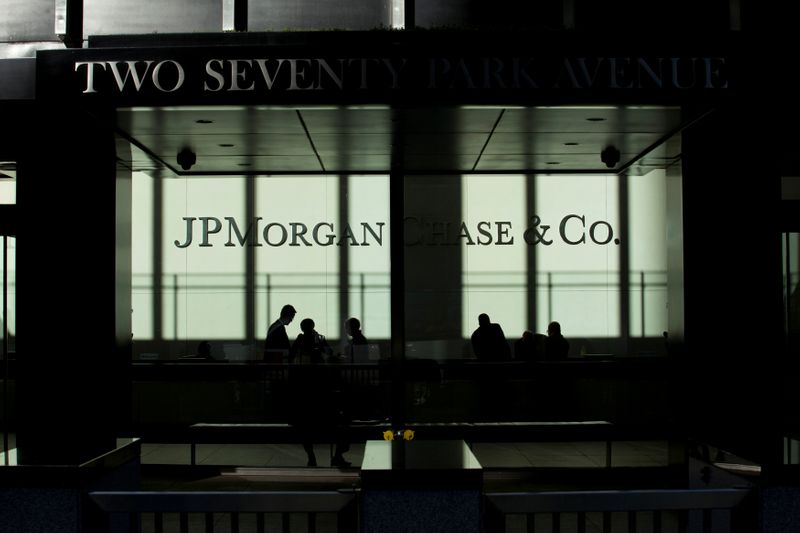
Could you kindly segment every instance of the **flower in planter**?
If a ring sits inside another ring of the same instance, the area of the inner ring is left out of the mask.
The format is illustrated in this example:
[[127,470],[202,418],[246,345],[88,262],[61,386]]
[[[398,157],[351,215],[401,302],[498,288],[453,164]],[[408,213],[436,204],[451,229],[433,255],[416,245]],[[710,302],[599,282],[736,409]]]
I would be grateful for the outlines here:
[[383,437],[385,441],[393,441],[394,439],[394,432],[390,430],[387,430],[383,432]]
[[407,441],[412,441],[415,435],[415,434],[414,430],[408,429],[406,429],[403,433],[403,439]]

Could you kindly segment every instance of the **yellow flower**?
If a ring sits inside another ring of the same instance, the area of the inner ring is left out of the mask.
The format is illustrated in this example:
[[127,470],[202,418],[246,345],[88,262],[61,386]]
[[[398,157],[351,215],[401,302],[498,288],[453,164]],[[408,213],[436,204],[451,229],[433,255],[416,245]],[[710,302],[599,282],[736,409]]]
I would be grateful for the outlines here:
[[393,431],[389,430],[383,432],[383,436],[384,440],[389,441],[390,441],[394,440],[394,435]]
[[407,429],[403,432],[403,436],[404,440],[409,441],[413,440],[415,434],[414,430],[408,429]]

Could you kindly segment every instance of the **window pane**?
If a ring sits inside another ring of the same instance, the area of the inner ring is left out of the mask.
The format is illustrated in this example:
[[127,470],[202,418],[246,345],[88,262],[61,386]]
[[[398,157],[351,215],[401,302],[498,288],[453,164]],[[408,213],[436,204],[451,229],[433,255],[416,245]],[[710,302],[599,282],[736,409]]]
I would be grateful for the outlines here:
[[[548,322],[555,320],[561,323],[563,334],[569,338],[585,338],[584,349],[590,351],[605,350],[589,342],[589,338],[607,338],[620,336],[619,246],[615,239],[625,237],[620,235],[618,196],[618,180],[617,176],[575,175],[543,175],[536,178],[536,214],[540,220],[540,226],[549,226],[544,234],[550,244],[537,249],[537,332],[546,332]],[[573,343],[572,351],[581,350],[577,343]]]
[[[360,319],[364,335],[370,340],[389,339],[391,332],[390,303],[390,246],[388,220],[389,216],[389,183],[388,176],[349,176],[348,181],[348,201],[349,223],[354,230],[359,232],[361,241],[367,244],[356,247],[348,247],[350,272],[349,276],[349,305],[350,315]],[[388,356],[388,345],[381,347],[384,355]],[[363,224],[368,224],[366,236]]]
[[[234,220],[245,232],[245,178],[215,178],[163,179],[164,200],[163,211],[162,275],[164,320],[163,337],[169,339],[243,339],[245,335],[244,271],[245,263],[245,248],[234,241],[230,219]],[[179,247],[186,237],[189,219],[193,219],[194,239],[200,239],[199,244]]]
[[643,176],[628,176],[628,185],[629,227],[627,229],[629,247],[630,289],[629,295],[630,315],[630,333],[632,337],[655,337],[661,342],[662,333],[668,329],[667,320],[667,297],[666,274],[667,267],[666,216],[666,174],[664,170],[655,170]]
[[287,328],[288,337],[293,340],[300,332],[299,325],[302,318],[314,319],[316,330],[330,339],[339,338],[342,320],[339,316],[339,247],[353,243],[339,222],[338,211],[338,181],[336,177],[314,176],[296,177],[258,177],[255,184],[256,193],[255,212],[264,219],[261,223],[263,246],[256,247],[256,329],[259,339],[266,336],[267,327],[278,318],[283,305],[292,304],[297,311],[297,317]]
[[525,210],[526,185],[524,176],[470,176],[462,178],[463,196],[462,205],[464,232],[470,237],[460,239],[463,250],[463,303],[462,330],[464,338],[469,338],[478,325],[477,318],[480,313],[487,313],[493,322],[500,324],[509,340],[519,338],[524,330],[530,328],[526,315],[527,281],[527,251],[522,230],[525,226]]

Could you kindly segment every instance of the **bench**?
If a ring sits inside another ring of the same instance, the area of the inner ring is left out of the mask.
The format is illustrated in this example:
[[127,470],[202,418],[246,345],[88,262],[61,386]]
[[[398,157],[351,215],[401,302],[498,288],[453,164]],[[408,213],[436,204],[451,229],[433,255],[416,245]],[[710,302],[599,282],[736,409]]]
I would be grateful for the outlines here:
[[[196,444],[256,444],[260,443],[297,444],[301,443],[301,435],[296,427],[286,423],[197,423],[190,426],[187,435],[190,446],[191,464],[194,465],[196,461]],[[353,421],[350,425],[337,429],[345,432],[346,437],[352,442],[371,440],[382,438],[382,432],[391,427],[387,421]],[[331,441],[331,456],[333,456],[334,445]]]
[[619,439],[614,433],[615,425],[607,421],[536,421],[514,422],[467,422],[445,423],[408,423],[408,427],[415,430],[416,437],[430,439],[463,439],[471,448],[474,443],[508,442],[603,441],[606,445],[606,466],[611,467],[612,440]]

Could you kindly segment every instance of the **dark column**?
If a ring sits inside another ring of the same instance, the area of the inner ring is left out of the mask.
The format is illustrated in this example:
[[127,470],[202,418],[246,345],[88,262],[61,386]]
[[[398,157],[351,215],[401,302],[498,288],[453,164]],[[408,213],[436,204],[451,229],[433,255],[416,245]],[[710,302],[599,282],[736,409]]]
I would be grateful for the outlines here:
[[780,174],[770,157],[765,134],[769,129],[759,112],[737,102],[720,108],[683,132],[683,201],[685,341],[682,345],[684,410],[682,416],[692,435],[764,464],[780,461],[779,440],[773,433],[777,428],[776,412],[779,404],[775,395],[780,389],[779,375],[775,370],[782,355],[781,276],[781,248],[778,218],[780,199]]
[[390,303],[391,327],[390,415],[394,429],[401,429],[405,421],[405,405],[404,382],[402,378],[403,363],[405,356],[406,321],[405,282],[405,258],[402,228],[405,208],[404,195],[404,141],[405,126],[403,114],[400,110],[393,110],[392,153],[390,179],[389,183],[390,205],[389,224],[391,229],[390,256],[391,271],[390,275],[391,289]]
[[[460,356],[461,347],[459,343],[462,338],[462,256],[460,242],[454,242],[453,235],[457,235],[461,217],[461,181],[458,175],[438,176],[405,176],[405,229],[407,241],[405,248],[406,294],[406,341],[415,342],[424,349],[435,346],[425,341],[447,341],[448,356]],[[416,357],[431,357],[437,354],[421,352]]]
[[19,379],[18,390],[19,420],[18,445],[21,464],[78,464],[115,447],[115,437],[129,417],[129,375],[131,340],[131,265],[130,261],[131,179],[129,169],[117,164],[111,112],[102,117],[61,106],[42,106],[33,118],[36,141],[20,161],[17,198],[20,208],[20,230],[18,236],[18,288],[17,295]]

